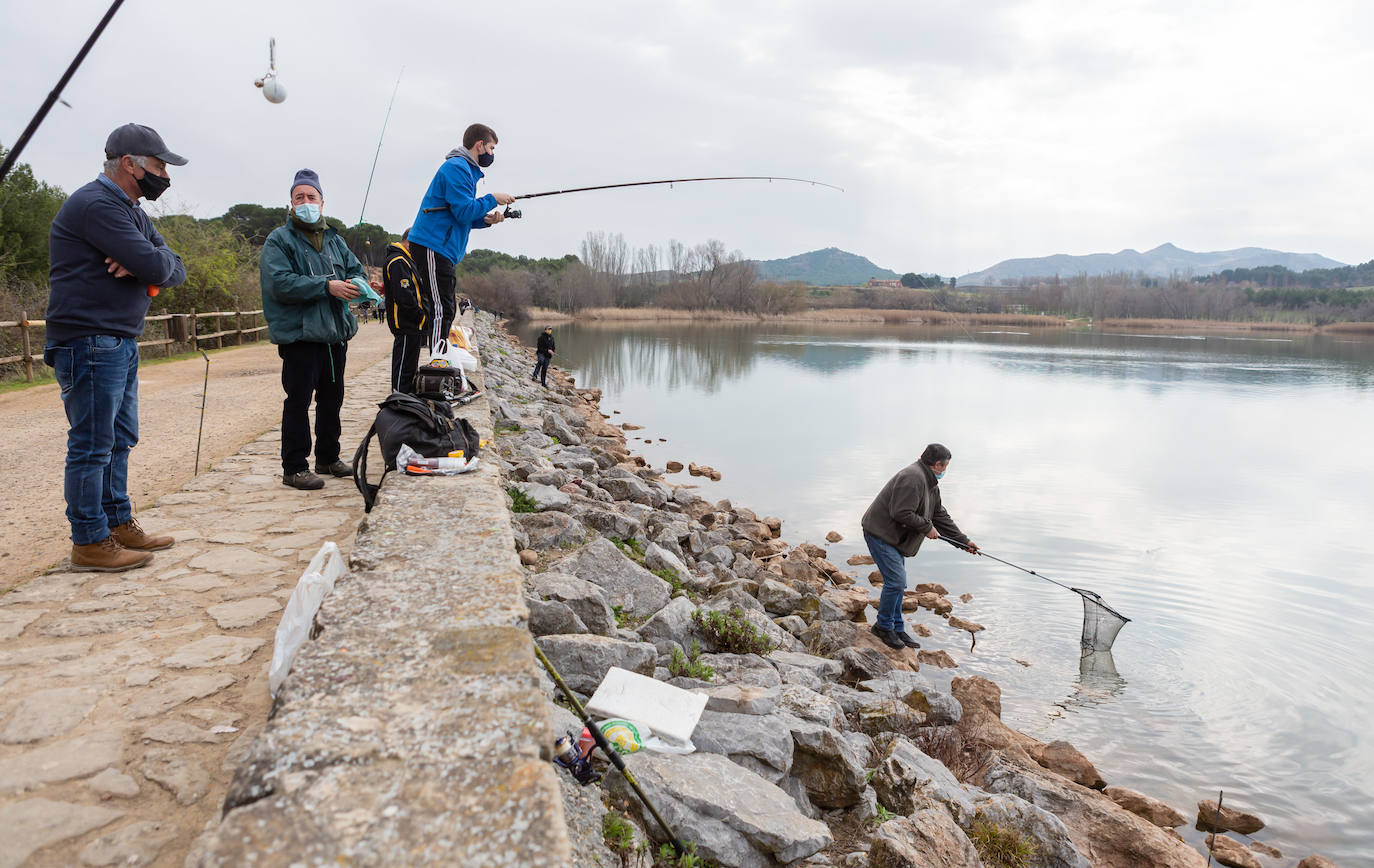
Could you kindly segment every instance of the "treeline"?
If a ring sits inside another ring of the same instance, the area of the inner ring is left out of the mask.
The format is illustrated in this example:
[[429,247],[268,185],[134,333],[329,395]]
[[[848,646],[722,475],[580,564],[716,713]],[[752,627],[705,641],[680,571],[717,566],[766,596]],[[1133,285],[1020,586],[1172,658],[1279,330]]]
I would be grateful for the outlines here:
[[1343,289],[1374,286],[1374,260],[1362,264],[1333,268],[1311,269],[1300,272],[1293,271],[1283,266],[1268,266],[1249,268],[1227,269],[1212,275],[1197,278],[1198,282],[1206,283],[1237,284],[1265,289],[1285,289],[1294,288],[1317,289]]
[[581,244],[580,256],[566,256],[558,260],[539,260],[528,266],[492,262],[492,267],[480,270],[471,262],[481,250],[468,255],[460,268],[460,292],[482,307],[503,311],[518,318],[529,305],[570,313],[597,307],[632,308],[650,306],[689,310],[726,310],[761,314],[782,313],[800,309],[806,302],[806,286],[759,281],[756,266],[738,251],[728,251],[723,243],[715,239],[689,247],[675,240],[662,247],[655,245],[632,249],[621,235],[590,231]]

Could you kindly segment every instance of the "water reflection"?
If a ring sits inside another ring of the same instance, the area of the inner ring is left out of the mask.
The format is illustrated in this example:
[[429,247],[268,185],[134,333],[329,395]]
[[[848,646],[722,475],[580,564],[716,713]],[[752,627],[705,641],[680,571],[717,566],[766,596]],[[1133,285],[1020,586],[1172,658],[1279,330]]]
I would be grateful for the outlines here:
[[1126,690],[1127,680],[1119,674],[1111,650],[1100,651],[1085,651],[1080,658],[1077,678],[1072,686],[1072,692],[1064,699],[1055,704],[1058,710],[1049,716],[1053,717],[1082,708],[1095,707],[1112,702]]

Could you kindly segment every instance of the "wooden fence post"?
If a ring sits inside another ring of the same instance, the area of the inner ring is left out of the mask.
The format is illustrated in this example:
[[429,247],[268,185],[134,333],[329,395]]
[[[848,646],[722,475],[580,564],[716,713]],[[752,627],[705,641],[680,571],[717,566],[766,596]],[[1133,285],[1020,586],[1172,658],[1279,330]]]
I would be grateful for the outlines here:
[[190,314],[190,335],[191,349],[193,353],[199,349],[197,333],[198,331],[198,321],[195,309],[191,309]]
[[20,327],[22,339],[22,349],[27,382],[33,382],[34,376],[34,371],[29,324],[26,311],[22,311]]
[[236,323],[236,346],[242,346],[243,334],[243,316],[242,312],[236,309],[235,313]]

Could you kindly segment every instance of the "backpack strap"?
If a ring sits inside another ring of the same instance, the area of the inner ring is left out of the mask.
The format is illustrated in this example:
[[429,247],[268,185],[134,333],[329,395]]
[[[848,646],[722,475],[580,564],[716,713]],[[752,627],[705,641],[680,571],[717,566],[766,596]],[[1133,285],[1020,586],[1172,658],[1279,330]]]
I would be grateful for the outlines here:
[[370,513],[383,480],[387,472],[385,467],[383,471],[382,477],[376,485],[367,482],[367,456],[370,445],[376,434],[376,425],[374,421],[354,455],[353,460],[353,479],[364,500],[365,513]]

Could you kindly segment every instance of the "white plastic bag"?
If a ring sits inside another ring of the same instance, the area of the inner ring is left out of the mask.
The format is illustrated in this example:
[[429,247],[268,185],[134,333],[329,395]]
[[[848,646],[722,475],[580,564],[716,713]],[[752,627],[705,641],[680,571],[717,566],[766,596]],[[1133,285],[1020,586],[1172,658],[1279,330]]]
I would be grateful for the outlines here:
[[403,443],[397,453],[396,465],[410,475],[456,475],[469,472],[476,469],[480,461],[479,457],[441,457],[429,458],[422,456],[406,444]]
[[430,361],[441,359],[445,361],[451,366],[466,372],[475,372],[477,368],[477,360],[469,351],[456,346],[442,339],[432,352]]
[[309,637],[314,618],[324,598],[333,588],[336,581],[347,571],[344,559],[335,543],[326,541],[312,559],[293,591],[286,605],[275,635],[273,658],[269,670],[269,692],[274,696],[290,671],[298,650]]

